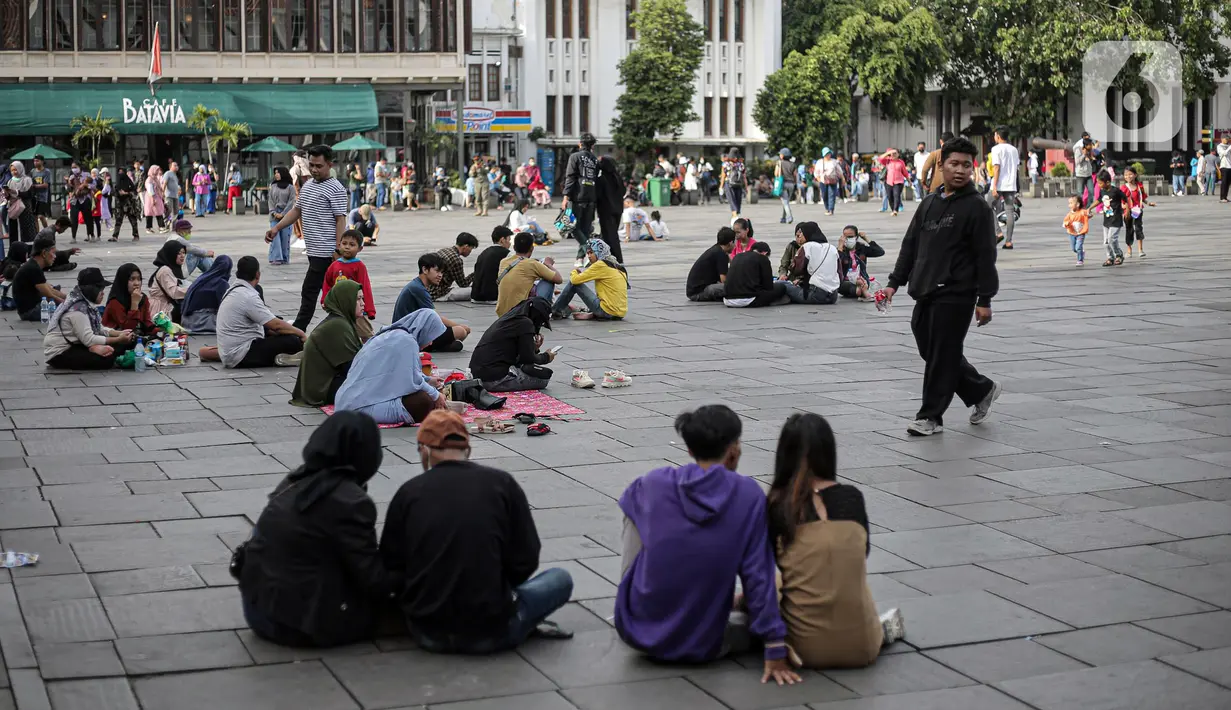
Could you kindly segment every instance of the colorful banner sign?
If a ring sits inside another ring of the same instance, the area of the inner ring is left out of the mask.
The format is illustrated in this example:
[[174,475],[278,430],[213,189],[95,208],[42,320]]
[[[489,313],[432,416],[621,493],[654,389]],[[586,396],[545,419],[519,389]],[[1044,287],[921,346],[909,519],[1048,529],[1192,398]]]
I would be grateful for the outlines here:
[[[469,132],[482,133],[505,132],[529,132],[531,128],[531,113],[527,110],[497,110],[478,107],[463,107],[464,131]],[[456,130],[456,110],[435,110],[434,117],[434,129],[443,132]]]

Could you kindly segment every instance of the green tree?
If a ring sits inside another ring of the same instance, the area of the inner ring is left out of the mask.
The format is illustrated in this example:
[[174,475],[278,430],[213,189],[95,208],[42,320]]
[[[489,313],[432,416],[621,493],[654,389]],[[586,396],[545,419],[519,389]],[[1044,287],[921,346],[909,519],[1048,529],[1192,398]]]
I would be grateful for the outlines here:
[[613,139],[616,145],[633,154],[645,153],[655,145],[659,134],[679,135],[684,124],[699,118],[691,107],[696,88],[696,79],[703,53],[704,29],[690,15],[684,0],[644,0],[630,19],[638,33],[637,46],[618,64],[619,82],[624,88],[616,103],[617,117],[612,121]]
[[[1053,131],[1066,132],[1070,126],[1062,125],[1063,109],[1070,97],[1081,93],[1084,53],[1096,42],[1123,40],[1165,40],[1177,45],[1183,58],[1183,82],[1186,100],[1213,95],[1216,77],[1231,68],[1231,49],[1218,40],[1231,33],[1231,18],[1221,0],[1001,0],[924,0],[947,31],[946,42],[953,58],[942,74],[943,90],[952,97],[967,99],[996,123],[1009,126],[1022,136]],[[1125,89],[1145,88],[1131,67],[1118,76],[1116,86]]]
[[248,123],[240,122],[232,122],[222,118],[216,118],[214,122],[214,135],[208,138],[208,145],[212,151],[217,152],[220,144],[225,145],[225,159],[223,164],[229,176],[230,166],[230,154],[238,145],[242,138],[251,136],[251,130]]
[[70,123],[70,128],[74,130],[71,140],[72,146],[77,147],[84,141],[89,142],[91,148],[90,157],[87,162],[89,168],[97,167],[101,160],[99,153],[100,143],[108,140],[114,143],[119,137],[118,131],[113,127],[117,119],[101,117],[101,106],[95,116],[84,115],[73,118]]
[[212,163],[213,153],[210,138],[211,129],[214,122],[221,118],[221,114],[218,109],[208,108],[201,104],[197,104],[188,118],[186,123],[189,127],[198,131],[202,134],[207,150],[207,162]]
[[769,75],[756,97],[752,112],[753,119],[765,133],[772,149],[789,148],[798,156],[819,156],[823,147],[839,144],[849,123],[850,103],[846,85],[849,70],[839,37],[830,35],[803,53],[794,50],[786,57],[782,68]]

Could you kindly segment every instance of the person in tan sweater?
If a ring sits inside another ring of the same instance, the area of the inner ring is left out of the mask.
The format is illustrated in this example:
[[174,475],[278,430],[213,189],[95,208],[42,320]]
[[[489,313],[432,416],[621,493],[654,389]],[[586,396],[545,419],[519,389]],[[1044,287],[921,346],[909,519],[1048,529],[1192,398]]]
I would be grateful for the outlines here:
[[952,140],[954,136],[951,132],[946,131],[941,134],[940,146],[929,154],[917,176],[918,181],[928,193],[938,190],[943,184],[943,175],[941,169],[941,149],[947,140]]

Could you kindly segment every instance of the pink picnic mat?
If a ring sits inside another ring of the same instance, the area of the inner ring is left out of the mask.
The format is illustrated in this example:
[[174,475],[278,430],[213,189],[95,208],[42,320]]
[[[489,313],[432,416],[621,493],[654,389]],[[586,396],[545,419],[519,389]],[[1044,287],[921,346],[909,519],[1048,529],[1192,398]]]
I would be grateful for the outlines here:
[[[482,411],[469,404],[462,416],[466,423],[472,423],[480,417],[490,417],[495,420],[511,420],[518,413],[530,413],[539,418],[547,418],[585,414],[583,410],[556,399],[541,391],[520,391],[504,393],[493,393],[499,397],[506,397],[507,401],[502,408],[490,411]],[[326,415],[332,415],[335,409],[331,404],[320,408]],[[396,428],[404,425],[398,424],[381,424],[379,428]]]

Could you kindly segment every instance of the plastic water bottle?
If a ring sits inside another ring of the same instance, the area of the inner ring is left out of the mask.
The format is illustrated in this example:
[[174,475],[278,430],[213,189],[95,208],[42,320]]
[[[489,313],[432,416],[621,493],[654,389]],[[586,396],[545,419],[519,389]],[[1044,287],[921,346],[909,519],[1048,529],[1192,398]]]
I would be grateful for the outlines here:
[[49,301],[46,297],[42,297],[40,305],[40,313],[41,323],[44,328],[44,331],[46,331],[51,318],[52,312]]
[[145,351],[143,339],[139,337],[134,350],[135,361],[134,362],[134,368],[136,372],[140,373],[145,371],[147,366],[145,359]]

